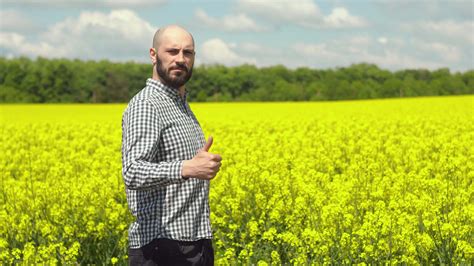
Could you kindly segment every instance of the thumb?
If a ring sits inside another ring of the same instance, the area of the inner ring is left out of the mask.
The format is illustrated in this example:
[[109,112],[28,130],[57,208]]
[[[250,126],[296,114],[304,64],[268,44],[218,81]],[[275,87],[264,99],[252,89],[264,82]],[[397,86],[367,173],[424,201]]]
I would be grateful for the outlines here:
[[210,135],[206,143],[202,149],[204,151],[208,152],[213,142],[213,137],[211,136]]

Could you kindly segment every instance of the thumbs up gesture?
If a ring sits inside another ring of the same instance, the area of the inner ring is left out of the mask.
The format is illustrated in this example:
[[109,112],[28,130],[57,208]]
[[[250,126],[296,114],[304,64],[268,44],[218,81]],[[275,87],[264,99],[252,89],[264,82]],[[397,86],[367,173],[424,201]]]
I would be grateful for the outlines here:
[[183,162],[182,173],[182,177],[191,177],[206,180],[210,180],[215,177],[218,172],[220,168],[222,159],[220,155],[211,153],[209,151],[212,145],[213,139],[211,135],[205,144],[191,160],[186,160]]
[[213,137],[211,136],[209,136],[209,137],[203,148],[201,150],[208,152],[210,148],[212,145],[213,141]]

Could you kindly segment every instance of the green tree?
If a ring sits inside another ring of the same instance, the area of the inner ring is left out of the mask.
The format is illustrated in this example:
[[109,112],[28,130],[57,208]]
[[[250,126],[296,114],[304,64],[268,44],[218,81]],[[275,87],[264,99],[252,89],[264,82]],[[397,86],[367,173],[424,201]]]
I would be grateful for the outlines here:
[[398,79],[397,79],[393,77],[384,82],[382,88],[381,86],[381,91],[379,95],[384,98],[397,97],[403,97],[403,86],[402,82]]
[[[228,67],[221,65],[204,65],[195,67],[193,77],[187,85],[189,101],[292,101],[359,99],[394,97],[408,97],[432,95],[445,95],[474,94],[474,69],[461,73],[452,73],[446,68],[430,71],[426,69],[410,69],[393,72],[379,68],[373,64],[361,63],[334,69],[313,69],[302,67],[292,70],[281,65],[259,68],[252,65],[244,65],[233,67]],[[104,60],[100,61],[91,61],[39,58],[32,60],[24,57],[8,59],[0,57],[0,102],[126,102],[145,86],[145,80],[152,75],[151,64],[141,64],[132,62],[116,63]]]

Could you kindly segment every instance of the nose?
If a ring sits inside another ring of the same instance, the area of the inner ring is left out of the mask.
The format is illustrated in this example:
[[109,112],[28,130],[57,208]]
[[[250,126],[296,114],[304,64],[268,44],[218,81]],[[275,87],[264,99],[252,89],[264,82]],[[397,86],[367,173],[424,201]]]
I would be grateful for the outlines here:
[[184,54],[183,51],[180,51],[176,56],[176,60],[175,58],[176,63],[181,63],[181,64],[185,62],[184,58]]

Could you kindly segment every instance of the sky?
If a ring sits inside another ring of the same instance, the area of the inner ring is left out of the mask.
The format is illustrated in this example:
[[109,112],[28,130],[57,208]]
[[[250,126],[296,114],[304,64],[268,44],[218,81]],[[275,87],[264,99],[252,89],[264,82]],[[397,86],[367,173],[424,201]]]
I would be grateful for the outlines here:
[[453,71],[464,71],[474,69],[474,0],[271,0],[138,0],[132,1],[114,0],[0,0],[0,54],[9,58],[19,56],[92,60],[108,60],[116,62],[130,61],[149,63],[148,53],[154,32],[160,27],[171,24],[179,24],[194,35],[196,46],[196,65],[219,64],[229,66],[251,64],[259,67],[282,65],[292,69],[303,67],[322,69],[344,67],[363,62],[376,64],[381,68],[392,70],[425,68],[431,70],[447,67]]

